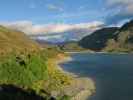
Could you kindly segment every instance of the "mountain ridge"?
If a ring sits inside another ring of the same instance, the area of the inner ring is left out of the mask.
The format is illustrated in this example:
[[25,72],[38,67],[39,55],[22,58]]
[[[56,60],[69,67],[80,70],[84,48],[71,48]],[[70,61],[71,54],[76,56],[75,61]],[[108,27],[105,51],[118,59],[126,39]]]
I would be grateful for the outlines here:
[[102,29],[96,31],[90,35],[87,36],[82,39],[78,42],[81,47],[89,49],[96,51],[106,51],[111,52],[115,51],[120,52],[126,52],[133,51],[133,20],[130,21],[126,23],[121,27],[120,28],[116,27],[113,28],[113,27],[102,28]]
[[27,36],[22,32],[7,28],[3,26],[0,26],[0,52],[5,53],[10,52],[14,52],[14,50],[17,51],[38,51],[40,47],[40,45],[32,40],[27,37],[29,36]]
[[116,34],[114,33],[120,28],[114,27],[107,27],[97,30],[91,34],[87,36],[86,36],[79,41],[79,45],[84,48],[88,48],[95,51],[98,51],[105,47],[106,45],[107,40],[110,39],[114,38]]

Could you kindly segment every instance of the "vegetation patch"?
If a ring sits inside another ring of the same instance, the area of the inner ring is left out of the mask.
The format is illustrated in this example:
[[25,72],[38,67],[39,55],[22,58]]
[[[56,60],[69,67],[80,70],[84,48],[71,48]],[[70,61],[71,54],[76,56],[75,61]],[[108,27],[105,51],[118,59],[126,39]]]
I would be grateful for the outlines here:
[[37,54],[27,55],[19,55],[11,54],[7,56],[2,59],[2,61],[0,61],[0,83],[3,84],[12,84],[22,87],[28,88],[32,87],[35,83],[41,80],[46,80],[48,79],[48,75],[46,63],[41,57],[41,56]]

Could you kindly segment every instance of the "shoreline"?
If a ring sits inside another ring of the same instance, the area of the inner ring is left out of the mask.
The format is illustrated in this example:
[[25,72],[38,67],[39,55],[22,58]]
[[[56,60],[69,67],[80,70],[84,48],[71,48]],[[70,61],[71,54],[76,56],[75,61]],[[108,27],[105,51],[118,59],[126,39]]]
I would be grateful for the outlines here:
[[81,77],[73,73],[66,71],[62,68],[61,67],[59,64],[70,61],[73,59],[69,56],[65,56],[61,55],[62,56],[58,56],[58,60],[55,61],[56,64],[58,69],[62,71],[63,73],[69,75],[70,77],[71,75],[73,79],[73,83],[69,86],[65,87],[65,90],[67,91],[64,91],[66,94],[72,96],[71,100],[88,100],[89,97],[95,93],[95,85],[94,81],[90,78],[86,77]]
[[69,75],[73,77],[77,77],[79,76],[75,74],[64,70],[60,65],[62,63],[68,62],[73,60],[72,59],[70,56],[64,56],[60,58],[59,56],[58,60],[55,60],[56,66],[57,64],[57,69],[58,69],[64,73]]
[[126,52],[98,52],[86,51],[80,51],[78,52],[64,52],[67,54],[73,54],[84,53],[97,54],[124,54],[122,55],[127,54],[133,54],[133,52],[128,53]]

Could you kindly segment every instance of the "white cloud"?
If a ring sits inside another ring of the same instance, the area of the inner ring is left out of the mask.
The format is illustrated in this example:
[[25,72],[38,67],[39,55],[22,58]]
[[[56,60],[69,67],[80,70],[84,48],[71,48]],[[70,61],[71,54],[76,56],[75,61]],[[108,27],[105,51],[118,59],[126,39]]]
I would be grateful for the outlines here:
[[[107,0],[107,2],[108,6],[112,7],[116,6],[115,7],[121,6],[122,10],[123,9],[121,13],[128,14],[133,14],[133,0]],[[126,11],[123,11],[124,10]]]
[[48,36],[50,35],[46,36],[32,36],[31,38],[39,40],[44,40],[48,41],[54,39],[52,40],[57,39],[61,40],[62,39],[62,35],[58,34],[56,35]]
[[120,4],[124,4],[125,5],[126,4],[127,5],[131,3],[133,3],[133,0],[107,0],[107,1],[109,5]]
[[118,24],[124,21],[125,20],[131,20],[133,17],[133,0],[105,0],[107,6],[106,9],[108,9],[109,13],[110,12],[106,18],[107,19],[105,19],[107,24]]
[[104,23],[102,22],[96,21],[88,23],[72,24],[34,24],[30,21],[19,21],[15,22],[1,22],[1,24],[7,27],[18,30],[22,31],[29,35],[33,35],[53,33],[60,33],[71,30],[82,29],[86,29],[91,31],[95,30],[100,27],[104,25]]
[[54,11],[63,11],[63,8],[59,6],[52,4],[47,4],[46,6],[49,10]]

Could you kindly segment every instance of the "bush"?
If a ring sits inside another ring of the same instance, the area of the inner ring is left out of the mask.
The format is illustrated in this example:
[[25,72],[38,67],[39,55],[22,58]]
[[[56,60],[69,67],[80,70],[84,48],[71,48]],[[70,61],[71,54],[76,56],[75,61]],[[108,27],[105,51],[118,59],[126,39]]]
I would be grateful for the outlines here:
[[24,55],[19,55],[11,54],[3,58],[0,62],[0,84],[11,84],[16,85],[20,87],[30,88],[34,86],[34,84],[35,84],[40,81],[43,80],[47,80],[48,76],[48,73],[46,64],[44,60],[43,60],[41,55],[40,54]]

